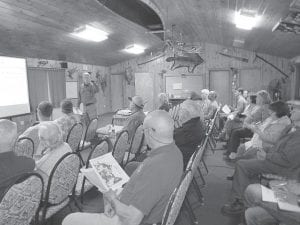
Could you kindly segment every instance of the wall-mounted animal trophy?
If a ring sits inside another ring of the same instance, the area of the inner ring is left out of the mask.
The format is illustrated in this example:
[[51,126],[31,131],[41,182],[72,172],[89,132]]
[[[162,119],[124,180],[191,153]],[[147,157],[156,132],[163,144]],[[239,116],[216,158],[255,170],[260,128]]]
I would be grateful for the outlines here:
[[125,70],[125,78],[127,82],[128,85],[130,85],[134,78],[133,71],[131,67],[127,67]]
[[105,96],[105,90],[107,86],[107,74],[103,74],[99,71],[96,72],[96,77],[100,84],[101,88],[102,91],[104,96]]
[[187,68],[188,72],[193,73],[196,67],[204,62],[204,61],[201,56],[197,53],[192,53],[184,52],[180,55],[176,54],[175,53],[173,57],[169,57],[165,60],[168,62],[173,62],[173,63],[170,69],[173,70],[180,68],[185,67]]

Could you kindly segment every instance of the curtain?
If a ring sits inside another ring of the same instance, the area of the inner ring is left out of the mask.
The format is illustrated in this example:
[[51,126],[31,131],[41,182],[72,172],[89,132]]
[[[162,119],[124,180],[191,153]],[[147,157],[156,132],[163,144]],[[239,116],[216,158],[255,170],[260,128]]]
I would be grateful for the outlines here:
[[35,112],[36,109],[38,105],[41,101],[47,101],[49,100],[48,91],[47,72],[47,71],[37,68],[28,68],[27,70],[28,78],[28,82],[29,96],[31,112]]
[[61,69],[34,68],[27,68],[28,77],[28,81],[29,93],[31,112],[35,112],[38,105],[41,101],[50,101],[54,107],[59,107],[61,100],[65,99],[66,93],[65,70]]
[[55,108],[60,106],[60,102],[66,97],[66,86],[65,75],[65,71],[61,69],[56,69],[58,70],[49,70],[48,73],[49,93],[49,98]]

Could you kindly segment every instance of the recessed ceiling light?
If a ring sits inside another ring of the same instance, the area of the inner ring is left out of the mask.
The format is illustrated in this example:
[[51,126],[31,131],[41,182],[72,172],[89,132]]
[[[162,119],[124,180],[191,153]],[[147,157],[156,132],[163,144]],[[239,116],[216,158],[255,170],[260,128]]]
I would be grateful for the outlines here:
[[255,11],[245,10],[240,10],[237,12],[235,12],[235,21],[236,27],[242,29],[247,30],[251,30],[256,26],[260,19],[260,16],[257,15]]
[[99,42],[106,40],[108,37],[108,33],[105,32],[101,30],[88,25],[86,25],[84,26],[79,28],[75,30],[72,34],[72,35],[80,38],[83,39],[90,41]]
[[132,44],[134,45],[131,45],[125,48],[124,51],[131,54],[139,54],[144,53],[145,49],[144,47],[136,44]]

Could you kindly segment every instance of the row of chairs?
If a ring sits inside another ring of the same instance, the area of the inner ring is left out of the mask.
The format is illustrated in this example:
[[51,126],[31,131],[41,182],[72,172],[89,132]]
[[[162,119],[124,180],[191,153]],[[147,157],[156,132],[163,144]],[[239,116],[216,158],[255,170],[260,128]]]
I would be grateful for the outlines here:
[[[216,123],[220,109],[220,106],[215,114],[213,119],[209,123],[207,129],[206,135],[204,139],[201,144],[191,157],[179,184],[172,194],[170,198],[167,206],[165,210],[162,222],[162,225],[173,225],[175,222],[183,206],[186,209],[189,215],[190,220],[190,224],[197,224],[198,222],[194,213],[191,205],[187,197],[187,194],[190,188],[194,188],[200,203],[203,204],[203,196],[201,192],[200,186],[196,179],[197,173],[201,176],[203,181],[204,181],[200,168],[201,163],[204,163],[204,158],[205,152],[209,149],[213,150],[214,149],[213,145],[210,145],[209,142],[215,142],[215,133],[219,131],[215,129],[217,128]],[[201,184],[204,186],[205,182]],[[206,165],[205,167],[208,173]]]
[[[73,152],[78,152],[81,158],[82,164],[86,164],[83,159],[81,152],[89,148],[93,149],[98,144],[101,139],[97,138],[96,130],[97,130],[98,119],[96,118],[91,120],[86,129],[84,130],[82,123],[78,122],[73,125],[70,129],[68,133],[67,137],[65,141],[69,144]],[[128,131],[121,131],[116,138],[115,144],[109,149],[113,151],[113,155],[116,159],[121,165],[125,165],[131,160],[133,156],[138,154],[142,146],[144,138],[142,130],[142,126],[138,126],[136,130],[132,140],[129,140]],[[17,140],[15,145],[14,150],[17,155],[22,155],[30,157],[33,157],[35,150],[34,142],[28,137],[23,137]],[[125,160],[124,157],[126,152],[128,152]],[[112,145],[110,141],[110,146]]]
[[[128,131],[122,131],[117,137],[113,147],[109,139],[97,140],[93,146],[86,161],[82,163],[83,160],[81,154],[82,146],[80,142],[82,134],[79,129],[83,127],[81,123],[77,123],[71,128],[66,140],[74,151],[65,155],[56,163],[48,179],[48,182],[43,191],[43,179],[38,173],[25,174],[19,179],[12,183],[7,192],[0,203],[0,224],[28,224],[36,214],[35,220],[42,224],[53,215],[69,204],[70,200],[74,200],[76,206],[80,209],[75,197],[75,187],[78,186],[79,170],[83,166],[88,168],[90,159],[100,156],[111,151],[114,156],[119,163],[123,166],[135,157],[129,157],[133,154],[138,155],[144,139],[142,130],[142,126],[137,127],[135,134],[130,142],[128,139]],[[34,145],[32,139],[25,137],[21,137],[16,143],[14,151],[19,155],[24,155],[32,158],[34,152]],[[86,185],[87,181],[84,177],[80,185],[81,202],[83,199],[83,194],[93,186]],[[86,128],[83,140],[92,140],[88,137],[95,137],[92,131],[96,129],[89,129],[92,125]],[[27,201],[21,202],[22,198],[25,199],[23,195],[28,196]],[[42,193],[38,200],[36,193]],[[35,205],[28,209],[25,205]],[[40,185],[36,185],[38,178],[40,181]],[[28,190],[28,192],[24,191],[21,194],[21,190]],[[20,179],[25,181],[20,183]],[[31,213],[26,213],[29,209]],[[127,151],[128,155],[124,157]],[[32,204],[33,201],[37,204]],[[90,124],[94,123],[92,120]]]
[[68,205],[71,200],[75,200],[75,205],[80,209],[75,199],[74,193],[80,167],[80,158],[77,153],[67,153],[56,163],[50,174],[49,178],[47,178],[48,182],[44,184],[45,179],[43,179],[43,175],[36,173],[26,173],[13,180],[12,184],[8,187],[0,203],[0,224],[3,225],[27,225],[34,222],[34,224],[44,224],[46,220],[50,218],[55,214]]

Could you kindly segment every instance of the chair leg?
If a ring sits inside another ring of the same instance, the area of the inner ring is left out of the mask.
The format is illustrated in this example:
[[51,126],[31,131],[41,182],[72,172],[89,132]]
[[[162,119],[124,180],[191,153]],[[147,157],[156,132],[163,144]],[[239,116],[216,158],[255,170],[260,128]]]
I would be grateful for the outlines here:
[[[208,168],[204,160],[201,160],[202,163],[205,169],[207,174],[209,173]],[[199,167],[198,168],[198,172],[199,170],[200,171]],[[199,172],[199,173],[200,173],[201,172]]]
[[204,199],[201,191],[197,182],[195,178],[193,176],[192,183],[196,191],[200,204],[202,205],[204,204],[203,199]]
[[185,198],[183,204],[183,205],[186,209],[187,213],[188,211],[190,222],[191,220],[191,224],[198,224],[197,218],[196,217],[190,204],[187,198]]
[[198,168],[198,172],[200,176],[201,182],[202,180],[202,185],[205,186],[206,184],[206,182],[201,171],[199,167]]

